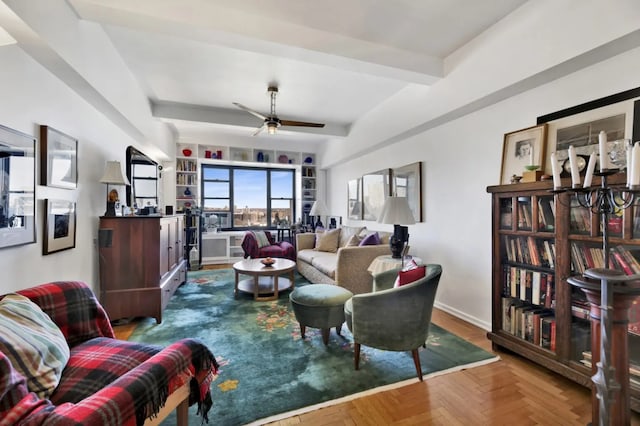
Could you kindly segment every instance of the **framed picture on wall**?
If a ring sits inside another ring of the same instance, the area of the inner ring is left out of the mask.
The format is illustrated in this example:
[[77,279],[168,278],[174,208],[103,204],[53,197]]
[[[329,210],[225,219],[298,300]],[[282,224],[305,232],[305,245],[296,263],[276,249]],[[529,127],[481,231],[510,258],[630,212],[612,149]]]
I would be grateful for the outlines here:
[[501,173],[500,184],[509,184],[513,176],[522,176],[526,166],[538,165],[544,173],[547,127],[546,123],[505,134],[504,137]]
[[363,220],[369,220],[376,221],[384,205],[385,199],[391,195],[391,187],[390,183],[391,169],[385,169],[367,174],[362,177]]
[[361,179],[355,179],[348,182],[348,210],[347,215],[349,219],[358,220],[362,219],[362,207],[361,184]]
[[41,185],[49,186],[68,189],[73,189],[77,188],[77,173],[78,141],[75,139],[57,130],[45,125],[40,125],[40,158],[41,168],[40,172],[41,176],[40,181]]
[[36,242],[36,226],[35,222],[36,212],[35,199],[36,141],[34,137],[0,125],[0,248],[32,243]]
[[45,199],[44,239],[43,242],[43,254],[45,255],[64,250],[74,248],[76,239],[76,203],[71,201],[52,199]]
[[399,197],[406,197],[416,222],[422,222],[422,162],[418,162],[392,169],[392,195]]

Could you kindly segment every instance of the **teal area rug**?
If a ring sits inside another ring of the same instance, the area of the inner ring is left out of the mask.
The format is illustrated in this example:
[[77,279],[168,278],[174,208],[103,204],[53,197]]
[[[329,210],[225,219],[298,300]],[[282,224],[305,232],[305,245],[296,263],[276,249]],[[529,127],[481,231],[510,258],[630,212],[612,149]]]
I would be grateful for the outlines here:
[[[255,302],[251,295],[241,294],[236,300],[233,295],[234,275],[231,269],[190,272],[187,282],[178,289],[163,314],[163,322],[158,326],[153,319],[145,319],[136,329],[129,340],[162,345],[166,345],[180,338],[193,337],[204,341],[215,355],[221,367],[219,377],[212,384],[213,407],[209,415],[211,425],[239,425],[276,419],[291,411],[302,410],[367,391],[405,381],[412,383],[417,381],[414,364],[410,353],[384,351],[362,346],[360,371],[354,371],[352,336],[344,324],[341,337],[332,329],[328,346],[323,345],[320,330],[308,328],[305,339],[301,338],[299,326],[290,308],[288,291],[281,294],[279,300],[270,302]],[[432,324],[426,350],[421,348],[420,355],[425,381],[431,375],[470,367],[493,361],[497,357]],[[195,406],[189,409],[190,425],[200,425]],[[307,281],[296,273],[296,286],[308,285]],[[170,417],[162,424],[169,425],[175,424],[175,418]]]

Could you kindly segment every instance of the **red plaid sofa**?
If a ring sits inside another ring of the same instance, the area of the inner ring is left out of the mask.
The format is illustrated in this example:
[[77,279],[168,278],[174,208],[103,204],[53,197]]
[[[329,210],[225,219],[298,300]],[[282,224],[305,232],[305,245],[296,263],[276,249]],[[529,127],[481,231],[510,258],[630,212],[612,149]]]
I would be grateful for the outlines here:
[[296,251],[294,246],[290,243],[286,241],[275,242],[272,233],[267,231],[265,233],[270,245],[260,248],[256,239],[255,234],[251,231],[247,231],[244,236],[241,245],[244,251],[244,258],[267,258],[265,257],[286,258],[296,262]]
[[89,287],[81,282],[54,282],[16,292],[34,301],[61,330],[70,348],[71,357],[63,371],[61,380],[49,399],[41,399],[27,389],[25,378],[13,368],[7,356],[0,351],[0,425],[141,425],[150,420],[158,421],[173,409],[177,408],[178,424],[187,424],[188,405],[198,404],[198,414],[207,420],[211,405],[210,385],[217,372],[218,366],[213,355],[206,346],[194,339],[182,339],[165,348],[115,339],[114,333],[106,313]]

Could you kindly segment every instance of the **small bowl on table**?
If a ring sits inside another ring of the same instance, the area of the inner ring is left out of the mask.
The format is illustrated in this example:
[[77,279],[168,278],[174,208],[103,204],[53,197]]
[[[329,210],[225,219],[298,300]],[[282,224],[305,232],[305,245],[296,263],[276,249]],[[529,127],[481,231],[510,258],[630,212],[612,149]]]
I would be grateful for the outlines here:
[[265,259],[261,259],[261,263],[265,266],[267,267],[271,267],[276,261],[275,259],[271,258],[263,258]]

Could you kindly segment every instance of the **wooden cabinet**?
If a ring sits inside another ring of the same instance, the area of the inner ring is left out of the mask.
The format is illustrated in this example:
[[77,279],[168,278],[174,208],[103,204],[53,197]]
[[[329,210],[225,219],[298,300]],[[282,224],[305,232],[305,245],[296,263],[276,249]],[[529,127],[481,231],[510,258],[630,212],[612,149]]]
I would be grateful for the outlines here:
[[[492,330],[487,334],[493,345],[508,349],[525,357],[587,387],[592,387],[591,344],[591,331],[589,319],[589,305],[583,292],[566,281],[571,275],[582,275],[585,269],[603,267],[602,236],[599,214],[580,206],[572,192],[553,194],[551,181],[493,186],[486,188],[492,195]],[[625,210],[621,210],[609,220],[610,266],[627,274],[640,273],[640,203]],[[640,310],[637,303],[631,308],[628,332],[632,409],[640,412]],[[623,185],[625,181],[624,173],[609,177],[609,184]]]
[[101,301],[111,320],[130,317],[146,316],[155,318],[158,323],[162,321],[162,312],[178,286],[186,280],[187,263],[184,257],[184,220],[182,215],[161,217],[151,216],[100,217],[100,243],[99,251],[100,259]]

